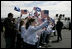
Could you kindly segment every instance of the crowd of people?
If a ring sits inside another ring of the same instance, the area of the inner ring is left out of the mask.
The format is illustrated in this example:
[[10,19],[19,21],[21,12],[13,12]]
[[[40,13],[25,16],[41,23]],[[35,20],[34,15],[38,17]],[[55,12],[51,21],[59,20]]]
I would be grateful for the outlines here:
[[[50,36],[52,32],[53,32],[56,37],[55,33],[56,31],[55,30],[55,26],[56,28],[58,37],[57,38],[57,42],[61,41],[58,39],[60,38],[62,40],[61,32],[63,24],[60,20],[59,18],[58,21],[56,25],[55,25],[54,21],[51,20],[53,19],[48,16],[46,20],[41,24],[37,24],[35,19],[34,18],[30,18],[26,17],[25,19],[21,19],[22,15],[21,13],[21,16],[17,18],[17,21],[14,17],[13,19],[13,15],[14,14],[10,13],[9,12],[8,17],[7,19],[6,17],[3,23],[4,29],[5,27],[5,33],[4,31],[5,36],[4,39],[5,37],[6,47],[7,48],[38,48],[38,47],[43,45],[44,43],[48,44],[49,42]],[[38,31],[41,30],[40,35],[37,35],[38,32],[36,31]],[[3,27],[2,28],[3,30]]]

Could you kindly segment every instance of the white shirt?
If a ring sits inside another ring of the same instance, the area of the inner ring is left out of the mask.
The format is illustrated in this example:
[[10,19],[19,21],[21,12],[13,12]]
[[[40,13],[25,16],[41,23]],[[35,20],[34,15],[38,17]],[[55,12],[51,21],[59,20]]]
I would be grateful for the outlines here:
[[48,25],[47,30],[49,35],[51,33],[53,25],[52,27],[52,25]]
[[26,31],[25,26],[21,26],[21,38],[23,38],[24,34]]
[[[20,16],[17,20],[16,25],[17,29],[19,30],[20,23],[21,19],[21,18]],[[21,34],[19,31],[18,34]]]
[[26,31],[23,36],[23,41],[29,44],[35,45],[35,44],[38,40],[36,36],[36,31],[46,26],[47,24],[48,26],[48,22],[46,20],[45,22],[40,25],[41,26],[35,26],[37,27],[33,26],[29,26],[29,27]]

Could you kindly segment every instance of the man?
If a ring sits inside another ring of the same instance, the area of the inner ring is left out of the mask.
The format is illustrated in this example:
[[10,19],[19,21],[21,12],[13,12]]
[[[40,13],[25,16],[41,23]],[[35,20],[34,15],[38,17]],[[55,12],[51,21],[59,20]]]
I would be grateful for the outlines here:
[[6,44],[6,48],[13,48],[14,46],[14,40],[16,40],[12,37],[14,37],[14,31],[13,33],[14,29],[14,25],[12,19],[13,21],[13,15],[14,14],[10,13],[8,15],[8,19],[7,17],[4,21],[5,33],[5,38]]
[[20,24],[22,15],[21,13],[20,17],[17,18],[16,29],[17,27],[17,39],[16,44],[16,48],[21,48],[22,44],[21,34],[20,29]]
[[56,27],[58,37],[57,38],[57,42],[59,42],[59,38],[62,40],[61,32],[63,24],[60,20],[60,17],[57,22]]

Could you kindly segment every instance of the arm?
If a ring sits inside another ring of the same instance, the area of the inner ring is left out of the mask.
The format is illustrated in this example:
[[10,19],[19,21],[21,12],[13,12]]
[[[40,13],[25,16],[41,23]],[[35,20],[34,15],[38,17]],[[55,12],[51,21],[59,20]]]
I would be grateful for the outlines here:
[[30,28],[34,31],[36,31],[46,26],[47,24],[48,26],[48,21],[45,21],[45,22],[38,26]]
[[21,27],[21,32],[25,33],[26,31],[25,27]]

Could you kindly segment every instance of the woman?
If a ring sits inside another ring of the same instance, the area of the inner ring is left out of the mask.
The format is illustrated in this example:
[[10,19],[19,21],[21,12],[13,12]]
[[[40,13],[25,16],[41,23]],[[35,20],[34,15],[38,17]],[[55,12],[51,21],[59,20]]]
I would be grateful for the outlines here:
[[23,46],[26,48],[37,48],[36,45],[36,44],[38,40],[38,38],[36,36],[36,30],[37,32],[40,28],[41,29],[47,25],[48,25],[48,23],[50,22],[46,21],[40,25],[39,26],[35,26],[35,22],[36,24],[35,19],[32,19],[32,18],[28,20],[26,24],[26,28],[25,26],[26,30],[26,31],[23,35],[23,40],[25,45]]
[[16,48],[21,48],[21,21],[22,13],[20,17],[19,16],[16,23],[17,33],[17,37]]
[[23,40],[23,36],[26,31],[25,26],[25,24],[23,20],[20,22],[20,26],[19,29],[20,27],[19,31],[21,32],[21,45],[23,49],[24,47]]

